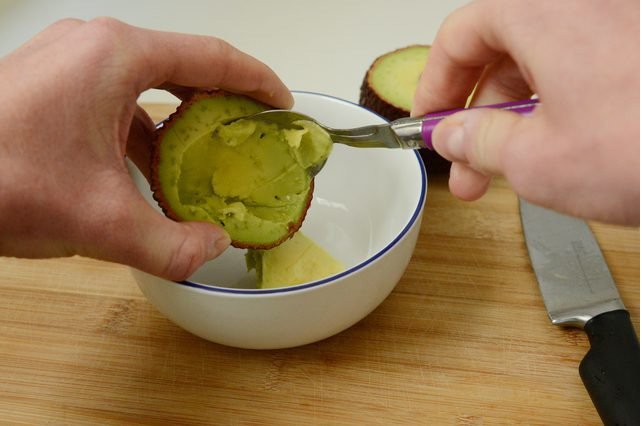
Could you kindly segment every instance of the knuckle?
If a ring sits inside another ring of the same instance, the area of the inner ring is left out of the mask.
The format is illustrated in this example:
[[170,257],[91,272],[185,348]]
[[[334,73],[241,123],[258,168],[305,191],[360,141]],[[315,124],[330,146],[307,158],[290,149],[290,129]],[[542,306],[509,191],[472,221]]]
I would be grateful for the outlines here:
[[457,59],[453,58],[455,50],[453,41],[458,39],[457,35],[461,32],[460,27],[459,16],[461,12],[458,10],[446,17],[442,23],[436,36],[433,46],[440,46],[443,53],[446,57],[452,60]]
[[477,128],[474,134],[474,143],[472,144],[474,149],[473,156],[479,166],[486,170],[488,169],[489,157],[489,147],[491,144],[491,130],[493,126],[493,116],[494,115],[483,109],[481,109],[473,112],[477,115]]
[[108,17],[99,17],[87,22],[85,27],[88,37],[91,41],[92,47],[98,55],[110,56],[119,48],[127,45],[126,40],[128,32],[128,26],[122,22],[114,18]]
[[197,268],[201,265],[204,259],[203,249],[197,241],[186,234],[180,242],[171,250],[167,263],[163,271],[163,275],[173,280],[182,280],[186,279],[195,272]]
[[88,26],[92,28],[94,31],[98,31],[103,32],[107,34],[120,34],[124,30],[126,26],[123,22],[111,17],[102,16],[93,19],[87,22]]
[[235,49],[232,45],[221,39],[214,39],[215,54],[213,55],[216,59],[216,66],[218,74],[218,78],[219,82],[225,84],[232,75],[232,69],[234,65],[232,61]]
[[[135,74],[136,68],[139,64],[137,60],[139,56],[135,44],[137,39],[134,28],[123,22],[111,17],[97,17],[82,26],[82,37],[76,50],[77,54],[81,56],[84,63],[92,65],[90,69],[95,73],[108,73],[115,83],[120,83]],[[81,79],[87,75],[80,75]]]
[[505,56],[498,62],[493,65],[484,84],[490,88],[488,90],[509,99],[521,99],[530,97],[533,92],[529,83],[524,77],[522,71],[510,56]]
[[505,112],[481,109],[475,112],[477,115],[477,128],[474,135],[473,154],[477,166],[486,171],[495,174],[500,174],[505,167],[507,147],[512,144],[507,143],[507,136],[511,134],[513,129],[514,121],[500,119]]
[[210,42],[214,43],[215,51],[217,56],[224,59],[233,56],[236,51],[236,48],[226,41],[218,38],[211,38],[207,37],[209,38],[203,39],[206,43]]
[[437,37],[441,39],[447,40],[449,35],[453,33],[453,31],[457,32],[459,27],[459,23],[462,18],[467,12],[471,5],[466,5],[460,7],[456,9],[445,18],[442,22],[438,32]]
[[65,18],[58,20],[49,26],[49,30],[64,30],[70,28],[74,28],[82,25],[85,21],[75,18]]

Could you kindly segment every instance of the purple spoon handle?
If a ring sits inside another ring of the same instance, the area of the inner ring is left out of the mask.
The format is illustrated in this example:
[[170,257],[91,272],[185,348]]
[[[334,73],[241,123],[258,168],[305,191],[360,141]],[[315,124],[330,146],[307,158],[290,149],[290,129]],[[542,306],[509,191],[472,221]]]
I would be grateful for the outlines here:
[[437,124],[443,119],[455,113],[466,109],[479,108],[488,108],[501,109],[516,112],[522,115],[529,115],[538,103],[538,99],[527,99],[529,100],[524,100],[488,105],[478,106],[467,108],[461,108],[427,114],[422,118],[421,129],[421,135],[428,149],[434,150],[432,143],[432,133]]

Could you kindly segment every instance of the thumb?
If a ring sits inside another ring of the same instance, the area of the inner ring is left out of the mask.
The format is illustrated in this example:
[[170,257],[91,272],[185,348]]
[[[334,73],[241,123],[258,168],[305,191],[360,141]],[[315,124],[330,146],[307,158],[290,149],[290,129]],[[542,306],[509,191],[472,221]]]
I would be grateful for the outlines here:
[[513,112],[487,108],[476,108],[460,112],[444,119],[436,127],[433,133],[433,147],[441,156],[455,163],[463,163],[480,173],[487,175],[504,175],[506,171],[505,161],[506,153],[510,145],[518,139],[524,139],[531,129],[526,129],[532,121],[530,117],[524,117]]
[[213,224],[204,222],[175,222],[170,219],[157,215],[160,219],[158,226],[148,225],[147,237],[141,240],[142,247],[148,255],[139,257],[139,268],[156,275],[176,281],[186,279],[206,262],[219,256],[230,244],[230,237],[223,229]]
[[98,245],[88,255],[102,259],[125,264],[155,275],[172,280],[183,280],[193,274],[203,263],[220,255],[230,244],[230,237],[223,229],[213,224],[204,222],[175,222],[152,208],[140,195],[131,197],[116,217],[112,216],[111,226],[101,226],[94,236]]

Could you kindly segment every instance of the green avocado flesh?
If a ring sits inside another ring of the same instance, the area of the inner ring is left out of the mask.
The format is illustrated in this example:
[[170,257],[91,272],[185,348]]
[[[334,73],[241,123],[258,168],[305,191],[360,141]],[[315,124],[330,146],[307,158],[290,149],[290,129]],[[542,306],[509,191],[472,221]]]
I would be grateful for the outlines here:
[[224,227],[237,247],[259,247],[273,245],[288,237],[300,225],[309,205],[312,180],[311,171],[319,168],[326,160],[332,150],[332,142],[328,134],[311,121],[296,122],[289,128],[281,128],[274,124],[246,119],[232,120],[265,110],[264,106],[242,96],[217,96],[198,100],[180,115],[165,133],[159,149],[158,175],[163,197],[173,212],[183,220],[208,221]]
[[268,250],[248,250],[246,257],[246,262],[249,270],[255,269],[257,274],[257,284],[259,288],[268,289],[296,285],[321,279],[335,274],[345,270],[345,266],[312,240],[299,231],[291,239],[276,247]]
[[411,46],[381,57],[373,69],[370,78],[370,84],[377,91],[379,96],[394,105],[407,111],[411,110],[414,95],[419,79],[428,59],[429,46]]

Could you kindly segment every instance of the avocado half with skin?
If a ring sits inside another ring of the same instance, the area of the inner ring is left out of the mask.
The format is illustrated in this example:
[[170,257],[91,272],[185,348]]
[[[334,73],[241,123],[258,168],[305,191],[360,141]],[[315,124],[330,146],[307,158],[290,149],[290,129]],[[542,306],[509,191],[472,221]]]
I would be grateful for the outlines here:
[[[384,54],[375,59],[364,76],[360,90],[360,104],[390,121],[410,116],[414,95],[417,88],[418,82],[427,62],[430,49],[430,45],[411,45]],[[430,173],[449,171],[450,162],[444,159],[434,152],[424,149],[419,152]]]
[[314,174],[326,160],[332,149],[332,141],[325,131],[310,121],[296,122],[286,128],[270,123],[242,118],[270,108],[248,97],[218,90],[197,93],[179,106],[157,131],[152,151],[151,182],[154,197],[167,216],[178,221],[207,221],[222,227],[230,234],[233,246],[240,248],[267,249],[277,246],[292,236],[301,226],[311,202],[314,188]]

